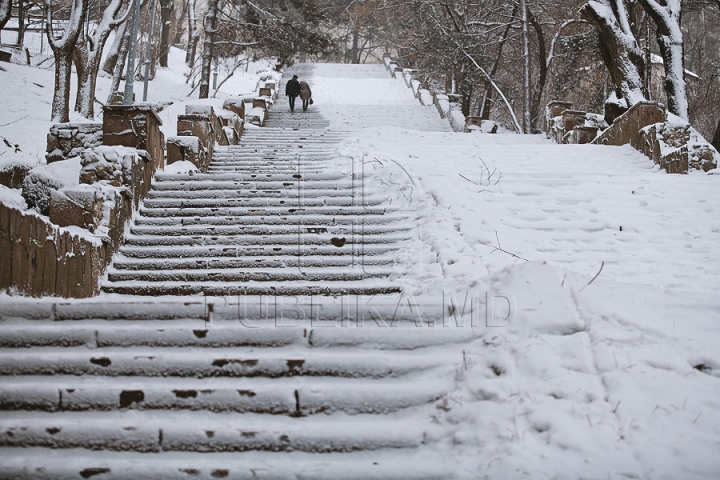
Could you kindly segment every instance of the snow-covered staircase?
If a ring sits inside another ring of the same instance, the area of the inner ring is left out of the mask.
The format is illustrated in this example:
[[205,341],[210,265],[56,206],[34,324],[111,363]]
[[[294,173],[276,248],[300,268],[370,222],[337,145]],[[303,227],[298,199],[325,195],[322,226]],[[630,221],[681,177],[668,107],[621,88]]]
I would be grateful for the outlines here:
[[[452,465],[445,465],[439,447],[446,434],[431,420],[439,408],[445,408],[445,393],[453,388],[456,368],[462,364],[462,345],[474,332],[468,328],[441,328],[441,310],[417,306],[398,310],[397,299],[376,302],[366,310],[327,298],[324,303],[306,298],[279,308],[252,301],[216,304],[212,312],[201,300],[158,303],[120,302],[52,303],[6,302],[0,314],[0,479],[132,478],[136,479],[213,478],[411,479],[454,478]],[[439,322],[436,328],[426,326],[431,321]]]
[[317,111],[290,114],[285,103],[272,108],[267,128],[246,130],[239,145],[216,150],[208,172],[200,174],[158,174],[122,247],[110,266],[104,292],[141,295],[236,294],[310,294],[379,293],[399,291],[390,278],[397,259],[396,251],[413,237],[413,231],[387,201],[380,188],[362,184],[362,176],[337,169],[336,145],[345,134],[324,129],[327,123]]

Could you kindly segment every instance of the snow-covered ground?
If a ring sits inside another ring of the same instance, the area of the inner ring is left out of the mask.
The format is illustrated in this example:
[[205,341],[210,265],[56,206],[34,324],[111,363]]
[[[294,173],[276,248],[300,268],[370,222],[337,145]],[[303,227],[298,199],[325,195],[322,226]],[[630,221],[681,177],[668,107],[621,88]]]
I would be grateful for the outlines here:
[[[475,308],[486,309],[484,292],[495,292],[509,307],[509,321],[483,328],[480,339],[463,347],[464,361],[458,363],[454,388],[434,417],[447,433],[440,445],[448,459],[471,478],[562,478],[715,479],[720,477],[720,302],[717,290],[720,277],[720,175],[667,175],[633,148],[554,144],[540,136],[465,134],[451,133],[432,107],[420,107],[401,79],[391,79],[383,67],[318,65],[311,79],[316,108],[326,115],[334,129],[350,131],[339,153],[362,161],[378,180],[397,190],[417,219],[423,246],[416,258],[423,263],[422,273],[397,280],[409,286],[408,293],[426,301],[454,295],[459,301],[476,296]],[[19,144],[30,158],[43,158],[53,74],[49,71],[5,64],[0,79],[4,93],[0,124],[22,120],[0,128],[1,135]],[[179,112],[189,90],[182,75],[181,57],[176,51],[171,69],[159,71],[150,88],[154,99],[179,101],[160,115],[167,121]],[[232,94],[253,90],[256,79],[249,73],[227,88]],[[108,79],[101,79],[99,97],[104,99]],[[448,347],[448,356],[458,356],[457,345]]]

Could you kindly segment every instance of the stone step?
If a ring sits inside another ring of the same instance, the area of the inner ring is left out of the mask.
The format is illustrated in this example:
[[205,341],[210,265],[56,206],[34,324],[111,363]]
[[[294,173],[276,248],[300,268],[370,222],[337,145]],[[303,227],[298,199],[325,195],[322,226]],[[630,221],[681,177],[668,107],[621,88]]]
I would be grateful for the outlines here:
[[[286,191],[294,191],[301,189],[306,191],[315,190],[327,191],[328,190],[338,190],[358,188],[362,185],[363,179],[359,178],[354,180],[348,177],[342,178],[339,177],[338,180],[330,181],[306,181],[300,182],[296,181],[276,182],[235,181],[235,182],[217,180],[217,181],[200,180],[194,181],[175,181],[167,180],[153,184],[153,190],[158,191],[174,191],[178,190],[183,191],[209,191],[222,190],[263,191],[267,190]],[[228,175],[217,173],[218,177]]]
[[318,197],[322,198],[327,197],[340,197],[356,195],[360,196],[363,192],[359,189],[344,188],[326,190],[314,189],[260,190],[237,189],[221,190],[192,190],[188,191],[178,190],[151,190],[145,199],[210,199],[263,198],[296,199],[300,197],[314,198]]
[[281,452],[296,451],[317,453],[346,452],[365,450],[416,448],[423,443],[423,430],[406,420],[393,420],[380,416],[367,415],[350,417],[338,415],[299,417],[290,421],[285,417],[267,419],[249,418],[248,414],[235,414],[199,412],[170,412],[162,416],[158,411],[133,411],[129,412],[94,412],[91,429],[83,412],[73,412],[49,414],[44,412],[25,412],[18,418],[4,418],[0,420],[0,447],[40,447],[58,449],[77,449],[145,452],[229,452],[258,451]]
[[292,281],[320,282],[327,281],[356,281],[371,278],[379,278],[388,277],[393,273],[392,262],[380,266],[367,265],[358,265],[353,268],[327,267],[311,267],[285,268],[281,269],[261,267],[239,268],[223,268],[216,266],[206,270],[175,270],[165,269],[161,271],[151,270],[119,270],[111,267],[108,271],[106,279],[110,282],[139,281],[152,282],[203,282],[207,281],[222,282],[265,282],[278,283]]
[[184,225],[204,225],[208,226],[219,225],[225,226],[236,225],[259,225],[263,226],[278,225],[288,225],[313,227],[317,226],[342,225],[347,226],[354,225],[358,227],[378,225],[400,225],[406,220],[407,216],[391,212],[383,215],[371,215],[358,218],[330,215],[318,215],[309,213],[305,215],[267,216],[239,216],[224,217],[220,216],[208,217],[188,217],[184,216],[152,217],[137,217],[134,225],[154,225],[161,226]]
[[0,478],[11,480],[41,479],[46,480],[72,480],[94,478],[112,480],[189,480],[214,480],[221,478],[236,480],[294,480],[301,479],[324,480],[366,480],[370,479],[397,480],[452,480],[457,478],[453,470],[454,465],[447,465],[441,454],[423,449],[394,449],[340,453],[315,454],[300,452],[284,452],[281,460],[274,452],[168,452],[148,453],[75,450],[71,457],[63,450],[37,447],[33,448],[5,448],[0,468]]
[[350,255],[343,256],[299,256],[286,258],[280,257],[226,258],[184,258],[176,260],[170,260],[166,258],[152,259],[135,259],[123,256],[119,256],[114,260],[113,267],[118,270],[185,270],[202,269],[215,270],[226,269],[275,268],[279,269],[290,268],[303,269],[307,268],[330,267],[361,268],[365,267],[390,266],[395,264],[395,256],[370,256],[360,258]]
[[330,235],[334,237],[338,235],[387,235],[410,231],[412,227],[406,224],[387,226],[389,225],[362,225],[350,224],[344,225],[308,224],[289,223],[285,225],[255,225],[233,226],[214,226],[205,224],[187,225],[176,225],[171,228],[164,226],[151,226],[137,225],[130,228],[130,234],[140,236],[154,235],[167,236],[177,236],[200,235],[206,236],[221,235],[225,236],[230,235]]
[[329,173],[313,174],[311,178],[307,178],[294,174],[252,173],[223,174],[201,173],[184,174],[166,173],[158,173],[155,177],[155,186],[168,182],[174,183],[183,182],[196,182],[209,181],[209,183],[224,182],[266,182],[268,183],[297,182],[301,179],[308,181],[331,184],[340,181],[349,181],[346,177],[338,173]]
[[312,246],[333,246],[339,249],[360,245],[390,244],[413,241],[413,237],[406,233],[364,233],[360,231],[339,237],[334,236],[334,232],[329,231],[321,233],[304,233],[296,232],[288,234],[257,234],[223,235],[212,233],[208,235],[184,235],[168,236],[146,235],[127,235],[125,239],[125,245],[136,246],[161,246],[180,245],[184,246],[199,245],[266,246],[283,246],[294,245],[307,247]]
[[379,255],[394,254],[398,251],[398,246],[394,244],[360,245],[352,249],[342,249],[329,245],[325,246],[312,246],[308,247],[295,245],[283,246],[251,246],[239,247],[231,245],[226,246],[210,245],[176,246],[170,249],[159,246],[122,246],[119,251],[123,256],[131,258],[155,259],[172,258],[218,258],[222,257],[235,258],[252,258],[272,256],[277,257],[295,257],[321,256],[328,257],[339,256],[358,257],[357,262],[361,262],[360,258]]
[[[246,347],[189,349],[185,348],[167,348],[160,351],[156,348],[128,347],[120,348],[108,347],[95,350],[82,347],[63,347],[31,348],[25,351],[0,351],[0,376],[45,376],[56,375],[120,377],[182,377],[195,378],[228,377],[238,378],[253,377],[276,378],[298,376],[309,377],[368,378],[372,379],[404,376],[433,368],[438,362],[437,358],[419,358],[409,352],[378,352],[370,350],[310,350],[303,348],[285,351],[279,351]],[[282,321],[290,324],[296,319],[290,318]]]
[[239,379],[233,378],[198,379],[188,378],[163,378],[125,377],[108,383],[106,378],[99,377],[79,379],[66,376],[16,376],[4,380],[0,387],[0,411],[42,411],[51,412],[74,411],[163,410],[205,410],[215,412],[257,413],[275,415],[303,416],[341,412],[349,415],[370,414],[384,415],[408,408],[433,402],[441,398],[447,392],[436,384],[431,386],[406,379],[376,380],[369,384],[343,378],[320,378],[309,383],[302,377],[292,377],[281,380],[258,378]]
[[260,195],[246,197],[228,198],[190,198],[186,199],[174,198],[146,198],[143,203],[144,208],[148,209],[159,208],[184,208],[197,209],[202,208],[255,207],[268,207],[281,208],[286,204],[301,208],[343,206],[341,207],[376,206],[386,202],[387,198],[375,195],[367,195],[361,196],[362,192],[358,191],[356,196],[351,195],[327,197],[314,196],[306,197],[301,193],[295,198],[271,197],[265,198]]
[[154,296],[173,296],[204,295],[223,296],[248,295],[289,296],[304,296],[311,295],[324,296],[365,295],[369,296],[376,295],[398,293],[402,288],[394,281],[382,279],[364,279],[356,281],[335,281],[325,280],[318,282],[297,281],[271,282],[258,282],[226,283],[214,281],[178,282],[165,282],[157,284],[150,284],[144,281],[110,282],[104,283],[101,288],[103,292],[127,295]]
[[[457,319],[443,310],[442,304],[415,304],[415,311],[399,309],[397,300],[392,310],[380,308],[374,299],[345,298],[344,312],[335,311],[316,298],[311,300],[314,308],[298,306],[299,299],[242,297],[210,299],[194,304],[184,304],[171,311],[159,304],[143,305],[135,300],[133,311],[127,305],[108,302],[102,305],[56,305],[54,312],[60,319],[55,321],[0,322],[0,349],[23,349],[19,354],[32,354],[31,347],[83,347],[98,355],[107,348],[149,347],[159,349],[158,354],[184,347],[199,349],[236,348],[243,347],[273,350],[282,356],[281,348],[292,346],[296,354],[308,351],[338,348],[347,353],[349,348],[365,350],[414,350],[469,341],[484,333],[477,324],[473,326],[470,312]],[[347,308],[354,301],[367,302],[367,312]],[[207,302],[213,303],[212,319],[209,323]],[[105,314],[103,308],[112,308],[112,315]],[[287,318],[276,315],[279,308]],[[73,312],[77,315],[68,315],[67,306]],[[430,354],[423,352],[423,358]]]
[[239,217],[246,216],[250,217],[271,216],[292,216],[299,217],[307,215],[343,216],[350,216],[361,217],[379,215],[383,215],[387,212],[398,211],[387,207],[340,207],[296,207],[289,205],[285,207],[259,207],[249,208],[245,207],[205,208],[140,208],[139,214],[146,217],[215,217],[219,216],[226,217],[230,216]]

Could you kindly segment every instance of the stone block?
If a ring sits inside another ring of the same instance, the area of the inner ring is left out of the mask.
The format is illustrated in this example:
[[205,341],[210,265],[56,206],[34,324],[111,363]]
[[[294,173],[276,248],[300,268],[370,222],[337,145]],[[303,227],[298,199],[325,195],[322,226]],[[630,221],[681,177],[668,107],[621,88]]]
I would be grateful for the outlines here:
[[209,164],[210,157],[208,156],[207,151],[200,138],[193,136],[179,136],[175,137],[169,137],[167,141],[167,146],[168,156],[167,161],[169,165],[178,161],[188,161],[194,164],[200,171],[205,172]]
[[573,102],[559,101],[553,101],[548,103],[546,109],[547,114],[550,118],[554,118],[561,115],[566,110],[572,110],[573,106]]
[[259,95],[262,96],[266,96],[272,98],[273,98],[273,92],[270,88],[264,87],[263,87],[259,89]]
[[270,107],[269,106],[267,100],[263,98],[255,98],[252,103],[253,108],[262,108],[266,110]]
[[51,193],[49,218],[51,222],[62,227],[74,225],[82,228],[86,228],[92,232],[96,229],[102,219],[103,213],[103,196],[101,190],[97,187],[86,185],[79,185],[75,187],[68,187]]
[[584,126],[586,114],[586,112],[582,111],[566,110],[562,112],[563,128],[566,133],[571,131],[579,126]]
[[229,110],[239,116],[240,118],[244,118],[245,114],[245,102],[243,98],[239,97],[231,98],[225,100],[223,104],[223,109]]
[[104,107],[103,128],[103,140],[105,145],[120,145],[147,151],[152,163],[150,170],[150,178],[158,168],[163,168],[165,155],[164,150],[165,145],[164,136],[160,128],[163,122],[152,107],[144,105],[128,105],[114,106],[108,105]]

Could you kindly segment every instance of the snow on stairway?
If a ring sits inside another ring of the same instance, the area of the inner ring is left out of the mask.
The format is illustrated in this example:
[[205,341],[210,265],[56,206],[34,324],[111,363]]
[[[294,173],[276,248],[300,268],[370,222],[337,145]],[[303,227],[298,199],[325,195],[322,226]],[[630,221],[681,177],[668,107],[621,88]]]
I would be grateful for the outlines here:
[[246,129],[239,145],[216,149],[208,172],[200,174],[158,174],[153,185],[109,270],[103,288],[104,292],[143,295],[236,294],[313,294],[382,293],[399,291],[392,281],[398,260],[397,251],[416,239],[411,223],[387,201],[386,194],[379,188],[362,185],[362,177],[338,166],[337,146],[346,133],[324,129],[328,125],[317,111],[291,114],[283,104],[273,108],[266,128]]
[[427,322],[439,321],[443,310],[429,305],[422,320],[418,310],[397,312],[397,297],[374,303],[371,312],[350,311],[339,300],[302,298],[287,308],[297,314],[283,320],[256,301],[217,304],[211,316],[203,301],[50,303],[6,302],[0,317],[0,478],[24,479],[37,478],[123,478],[304,478],[301,472],[309,472],[307,478],[455,478],[436,447],[446,433],[431,421],[433,412],[453,387],[454,371],[462,361],[462,345],[478,333],[469,328],[427,328]]

